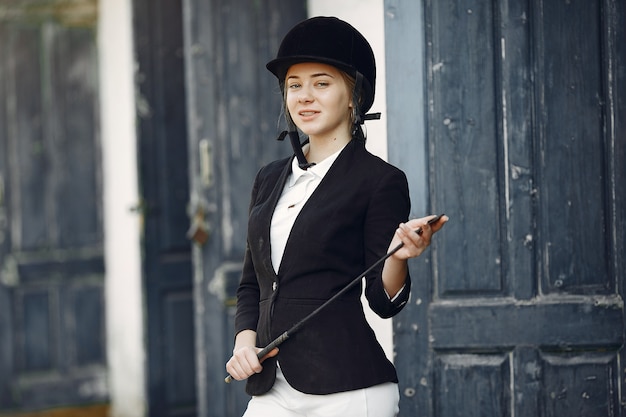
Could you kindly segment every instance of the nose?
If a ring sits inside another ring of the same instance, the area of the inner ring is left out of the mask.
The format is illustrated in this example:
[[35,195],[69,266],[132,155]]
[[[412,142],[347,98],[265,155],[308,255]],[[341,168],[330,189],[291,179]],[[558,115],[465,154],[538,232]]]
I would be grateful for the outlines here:
[[298,102],[301,103],[308,103],[312,101],[313,101],[313,96],[309,88],[305,86],[303,86],[298,92]]

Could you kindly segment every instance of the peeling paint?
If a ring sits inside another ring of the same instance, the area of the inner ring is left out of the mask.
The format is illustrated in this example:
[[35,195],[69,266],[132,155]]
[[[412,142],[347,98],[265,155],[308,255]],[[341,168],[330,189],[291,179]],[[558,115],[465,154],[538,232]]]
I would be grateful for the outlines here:
[[443,62],[439,62],[439,63],[434,64],[432,68],[433,72],[435,72],[440,71],[443,67],[444,66]]
[[523,244],[524,246],[529,247],[532,245],[533,239],[533,235],[529,234],[527,234],[524,239]]
[[520,166],[518,165],[512,164],[510,165],[511,177],[512,179],[517,180],[521,178],[523,176],[531,174],[529,168]]

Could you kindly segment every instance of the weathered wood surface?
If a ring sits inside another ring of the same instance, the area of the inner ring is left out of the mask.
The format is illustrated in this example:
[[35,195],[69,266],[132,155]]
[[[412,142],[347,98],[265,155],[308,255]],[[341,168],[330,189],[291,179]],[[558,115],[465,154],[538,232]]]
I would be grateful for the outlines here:
[[[611,0],[581,1],[521,1],[486,2],[426,1],[423,9],[406,0],[385,1],[390,139],[390,157],[408,172],[414,190],[412,199],[424,213],[445,212],[452,219],[435,240],[428,257],[412,264],[411,270],[416,282],[412,302],[395,322],[397,363],[401,381],[401,416],[558,416],[571,415],[616,416],[623,414],[623,379],[624,341],[624,270],[626,196],[623,187],[626,169],[626,106],[617,89],[626,81],[626,58],[623,2]],[[407,67],[397,63],[424,67],[423,79],[407,76]],[[415,114],[413,102],[425,98],[424,113]],[[405,150],[415,150],[411,159]]]
[[98,125],[95,1],[83,1],[72,4],[59,2],[3,2],[0,9],[0,183],[0,309],[0,410],[102,402],[108,399],[105,347],[103,284],[104,276],[100,152]]
[[178,0],[135,0],[133,4],[133,24],[137,70],[136,74],[140,187],[142,204],[140,208],[144,226],[143,253],[143,276],[146,312],[147,396],[147,414],[154,417],[171,416],[197,416],[197,400],[191,247],[192,243],[187,239],[189,187],[186,98],[183,35],[183,3]]

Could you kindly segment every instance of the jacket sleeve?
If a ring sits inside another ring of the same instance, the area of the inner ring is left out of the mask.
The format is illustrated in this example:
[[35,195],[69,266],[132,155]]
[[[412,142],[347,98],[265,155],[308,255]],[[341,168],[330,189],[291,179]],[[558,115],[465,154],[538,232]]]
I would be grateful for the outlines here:
[[[260,290],[249,246],[249,243],[247,239],[241,278],[237,291],[237,306],[235,318],[235,335],[244,330],[252,330],[256,331],[259,317],[259,308]],[[259,174],[257,174],[252,191],[249,209],[249,213],[256,201],[258,190]]]
[[[365,253],[367,265],[372,265],[385,254],[395,231],[399,224],[408,220],[410,209],[410,202],[407,179],[402,171],[394,167],[377,182],[368,207],[365,225]],[[382,318],[388,318],[394,316],[400,312],[409,299],[411,284],[410,276],[407,271],[405,285],[397,297],[391,301],[383,286],[382,277],[383,262],[380,266],[366,276],[366,285],[365,294],[369,304],[373,311]]]

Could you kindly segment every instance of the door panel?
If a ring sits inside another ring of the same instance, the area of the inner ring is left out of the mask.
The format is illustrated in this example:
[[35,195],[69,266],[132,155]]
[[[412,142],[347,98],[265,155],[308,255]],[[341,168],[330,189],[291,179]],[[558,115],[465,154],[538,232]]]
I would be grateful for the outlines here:
[[[506,354],[441,354],[436,356],[433,375],[435,388],[434,403],[435,416],[452,416],[477,417],[485,415],[507,417],[509,413],[502,413],[511,398],[510,379],[511,375],[510,356]],[[448,400],[455,397],[455,401]]]
[[[433,26],[433,64],[432,89],[442,96],[433,101],[432,134],[443,139],[436,142],[433,152],[447,164],[434,165],[433,180],[437,189],[450,190],[450,198],[435,203],[447,213],[457,214],[457,219],[446,226],[447,232],[462,237],[460,241],[445,239],[439,241],[442,259],[438,272],[439,293],[443,295],[469,292],[502,294],[506,291],[501,266],[501,246],[491,244],[501,239],[499,198],[502,184],[498,179],[500,146],[496,132],[495,114],[497,105],[494,53],[496,36],[493,15],[493,5],[489,2],[476,2],[470,5],[460,2],[433,2],[432,12]],[[467,37],[479,47],[467,47]],[[497,227],[482,227],[486,221]],[[480,226],[481,234],[474,233]]]
[[[537,43],[536,71],[537,75],[536,106],[539,110],[537,124],[537,165],[538,199],[540,207],[539,226],[542,289],[547,293],[614,293],[615,283],[610,274],[609,230],[610,206],[606,206],[611,190],[607,179],[611,177],[607,164],[610,155],[607,148],[613,139],[605,134],[610,100],[608,87],[611,83],[609,69],[611,57],[607,47],[611,29],[604,24],[603,10],[606,5],[599,1],[569,3],[563,2],[540,2],[533,6],[537,13],[535,38]],[[590,183],[595,185],[593,193],[588,190]],[[552,39],[563,39],[558,44]]]
[[107,400],[103,289],[104,270],[103,251],[100,150],[97,121],[97,75],[95,21],[95,3],[84,1],[82,5],[57,9],[51,1],[49,7],[23,7],[18,3],[0,6],[0,133],[0,313],[0,338],[3,342],[0,357],[0,410],[21,410],[102,402]]
[[[624,30],[618,23],[626,18],[624,6],[613,0],[460,2],[453,0],[425,1],[423,10],[417,10],[407,1],[386,1],[387,8],[395,12],[387,17],[387,60],[392,63],[406,52],[395,46],[407,29],[406,8],[422,21],[422,52],[417,47],[413,56],[425,56],[426,106],[423,148],[430,155],[426,167],[404,167],[402,157],[394,161],[407,170],[410,183],[426,175],[427,188],[411,200],[430,203],[425,212],[445,212],[452,219],[435,239],[426,257],[411,264],[412,276],[419,277],[410,306],[396,319],[396,358],[401,380],[401,415],[406,416],[619,416],[623,415],[622,363],[624,358],[623,254],[626,234],[622,220],[626,209],[622,185],[626,163],[624,118],[626,108],[616,92],[626,78]],[[401,124],[408,114],[391,100],[389,125]],[[411,145],[391,130],[391,148],[403,149]],[[402,73],[393,66],[387,74],[392,83],[402,79]]]

